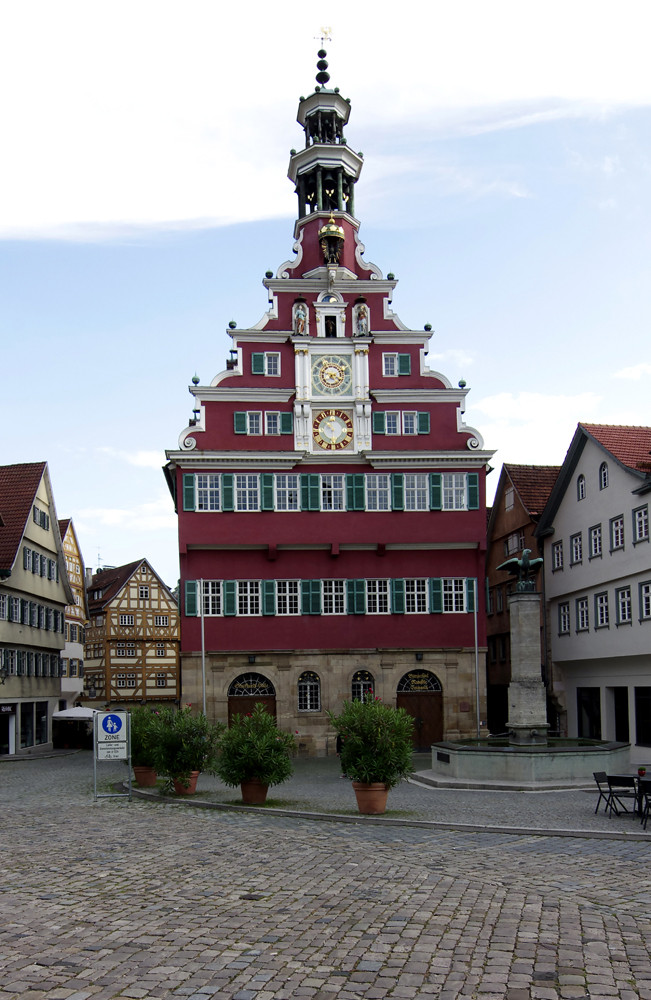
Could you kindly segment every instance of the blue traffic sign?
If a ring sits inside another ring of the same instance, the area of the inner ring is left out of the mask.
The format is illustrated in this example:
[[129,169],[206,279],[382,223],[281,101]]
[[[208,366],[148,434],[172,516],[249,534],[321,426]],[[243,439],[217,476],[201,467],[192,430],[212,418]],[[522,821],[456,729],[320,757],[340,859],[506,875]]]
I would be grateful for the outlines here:
[[120,732],[123,724],[121,716],[114,714],[108,714],[102,718],[101,723],[103,730],[110,735],[114,735]]

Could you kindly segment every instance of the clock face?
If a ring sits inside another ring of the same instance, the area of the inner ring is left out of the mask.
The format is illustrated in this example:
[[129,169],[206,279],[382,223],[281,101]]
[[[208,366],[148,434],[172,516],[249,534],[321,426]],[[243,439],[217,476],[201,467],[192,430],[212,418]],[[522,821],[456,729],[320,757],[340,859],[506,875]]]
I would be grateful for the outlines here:
[[315,415],[313,422],[313,437],[316,444],[324,450],[340,450],[345,448],[352,442],[354,432],[352,422],[349,415],[343,411],[334,409],[322,411]]
[[337,355],[318,355],[312,357],[312,390],[315,395],[349,395],[351,391],[352,375],[350,357]]

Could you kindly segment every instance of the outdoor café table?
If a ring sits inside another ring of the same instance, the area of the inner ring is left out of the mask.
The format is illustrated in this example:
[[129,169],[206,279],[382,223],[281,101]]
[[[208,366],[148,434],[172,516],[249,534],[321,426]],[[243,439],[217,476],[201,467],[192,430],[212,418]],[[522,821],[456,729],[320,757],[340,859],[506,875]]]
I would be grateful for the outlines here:
[[632,772],[617,774],[608,774],[608,778],[612,780],[617,780],[623,778],[629,779],[634,778],[635,804],[634,813],[639,816],[641,816],[643,811],[643,796],[640,787],[640,777],[637,772]]

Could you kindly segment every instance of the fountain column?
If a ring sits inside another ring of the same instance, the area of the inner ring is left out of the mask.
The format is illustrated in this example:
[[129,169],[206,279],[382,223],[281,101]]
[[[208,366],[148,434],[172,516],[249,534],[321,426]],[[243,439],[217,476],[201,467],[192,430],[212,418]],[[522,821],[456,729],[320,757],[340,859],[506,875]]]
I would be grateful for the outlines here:
[[511,681],[509,687],[509,716],[507,726],[509,733],[509,742],[513,745],[538,745],[547,743],[547,731],[546,690],[541,676],[540,609],[541,593],[517,591],[509,596],[511,656]]

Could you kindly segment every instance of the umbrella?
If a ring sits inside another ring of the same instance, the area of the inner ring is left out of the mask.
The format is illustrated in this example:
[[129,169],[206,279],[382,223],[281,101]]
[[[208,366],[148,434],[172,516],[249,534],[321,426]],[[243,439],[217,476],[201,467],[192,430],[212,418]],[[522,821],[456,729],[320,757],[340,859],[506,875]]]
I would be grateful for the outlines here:
[[98,711],[98,710],[86,707],[77,707],[58,711],[52,713],[52,719],[75,720],[91,720]]

